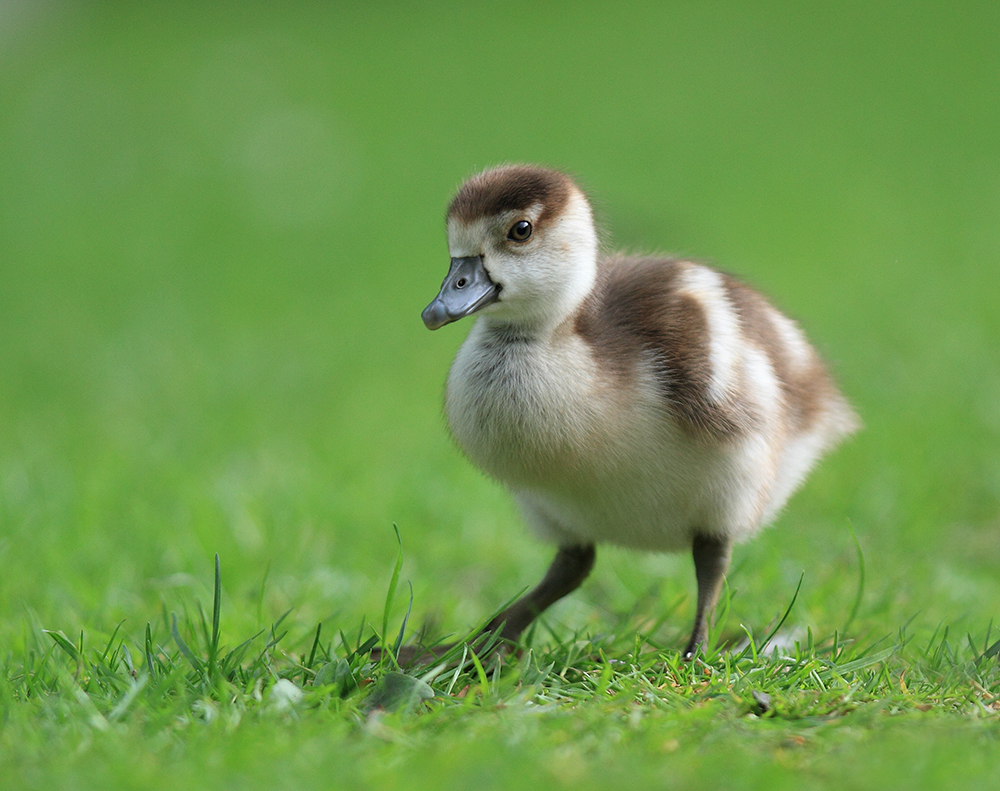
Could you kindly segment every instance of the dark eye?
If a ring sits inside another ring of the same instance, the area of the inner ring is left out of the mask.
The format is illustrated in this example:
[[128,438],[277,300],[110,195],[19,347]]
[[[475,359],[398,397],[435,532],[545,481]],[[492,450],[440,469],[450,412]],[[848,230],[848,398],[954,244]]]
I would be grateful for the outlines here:
[[456,288],[461,289],[465,287],[467,283],[466,277],[465,279],[464,277],[459,279],[456,283]]
[[532,233],[532,224],[524,219],[515,223],[510,229],[508,233],[508,239],[517,242],[523,242],[528,240]]

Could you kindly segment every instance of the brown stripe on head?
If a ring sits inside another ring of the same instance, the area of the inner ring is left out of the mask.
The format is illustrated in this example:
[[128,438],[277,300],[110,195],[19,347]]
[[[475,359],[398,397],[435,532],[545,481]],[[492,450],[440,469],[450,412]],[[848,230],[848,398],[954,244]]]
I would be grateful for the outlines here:
[[537,220],[542,221],[549,216],[558,216],[574,192],[579,190],[570,178],[560,172],[535,166],[509,165],[487,170],[467,180],[461,187],[449,206],[447,216],[469,224],[483,217],[492,217],[508,212],[524,211],[535,205],[542,205],[542,211]]

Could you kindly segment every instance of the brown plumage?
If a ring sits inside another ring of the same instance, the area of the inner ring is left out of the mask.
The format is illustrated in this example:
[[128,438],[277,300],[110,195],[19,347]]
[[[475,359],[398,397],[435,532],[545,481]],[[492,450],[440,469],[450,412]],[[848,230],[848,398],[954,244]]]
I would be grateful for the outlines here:
[[669,258],[615,258],[599,266],[597,282],[575,317],[576,332],[589,344],[599,365],[618,380],[618,386],[629,387],[640,355],[646,353],[651,357],[655,375],[663,394],[663,404],[692,431],[706,431],[716,435],[739,434],[755,423],[751,406],[733,399],[713,401],[708,393],[711,376],[707,320],[703,309],[696,299],[677,288],[677,275],[685,264]]
[[597,542],[660,552],[691,549],[699,588],[695,622],[685,653],[690,656],[702,641],[734,543],[746,539],[773,519],[819,457],[857,427],[857,419],[798,326],[771,306],[763,296],[732,277],[696,262],[660,257],[601,256],[588,200],[570,178],[556,171],[528,166],[505,166],[472,177],[459,190],[449,208],[447,222],[452,265],[439,294],[422,315],[432,330],[471,314],[479,316],[453,362],[446,391],[446,410],[452,435],[470,460],[509,489],[531,529],[560,548],[545,580],[486,627],[515,642],[538,613],[577,587],[593,566]]
[[447,216],[469,224],[482,217],[497,216],[510,211],[522,211],[534,205],[542,205],[543,211],[539,218],[540,222],[562,211],[574,188],[572,181],[563,174],[553,170],[522,166],[515,166],[497,170],[489,170],[470,179],[459,189],[449,206]]

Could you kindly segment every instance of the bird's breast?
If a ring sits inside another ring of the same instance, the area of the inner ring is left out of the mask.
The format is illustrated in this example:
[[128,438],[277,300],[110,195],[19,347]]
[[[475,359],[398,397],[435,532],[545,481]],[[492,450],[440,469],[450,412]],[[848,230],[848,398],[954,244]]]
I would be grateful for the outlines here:
[[611,405],[603,398],[595,367],[586,344],[571,336],[556,343],[543,343],[530,338],[490,333],[477,324],[457,355],[449,376],[446,397],[446,409],[452,434],[471,460],[492,476],[510,485],[541,484],[554,477],[581,477],[607,442],[615,420]]
[[547,343],[513,338],[503,342],[483,332],[478,322],[456,357],[447,381],[446,410],[452,434],[471,461],[514,492],[528,519],[544,537],[547,525],[556,525],[575,540],[609,542],[638,548],[672,550],[684,545],[694,527],[722,535],[743,536],[759,523],[773,476],[773,450],[766,438],[756,433],[724,440],[694,436],[671,412],[662,395],[653,361],[640,356],[634,368],[619,374],[599,366],[586,343],[575,334]]

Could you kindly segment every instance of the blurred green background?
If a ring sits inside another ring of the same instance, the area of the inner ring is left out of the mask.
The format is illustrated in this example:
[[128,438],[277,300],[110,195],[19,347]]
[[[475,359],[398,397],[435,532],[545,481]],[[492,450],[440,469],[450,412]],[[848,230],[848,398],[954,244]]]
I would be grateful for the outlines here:
[[[808,329],[866,422],[866,430],[822,465],[772,529],[736,553],[732,619],[761,628],[787,603],[802,570],[807,576],[792,621],[827,632],[844,624],[858,584],[852,524],[868,561],[867,592],[856,629],[873,637],[893,631],[914,614],[927,629],[942,621],[979,629],[1000,612],[1000,7],[991,3],[741,3],[377,4],[27,3],[0,3],[0,640],[20,640],[26,621],[54,629],[138,633],[165,606],[207,597],[213,552],[222,554],[227,624],[237,630],[295,607],[291,649],[322,621],[343,629],[380,613],[400,527],[417,622],[435,621],[441,631],[464,630],[542,573],[551,552],[527,537],[503,491],[470,468],[447,438],[440,407],[445,371],[469,323],[428,334],[418,317],[447,270],[442,211],[458,182],[477,169],[504,161],[538,162],[569,170],[590,191],[613,246],[704,257],[756,284]],[[583,591],[554,610],[552,622],[597,631],[637,605],[650,617],[694,588],[688,559],[607,551]],[[689,597],[666,627],[679,645],[693,608]]]

